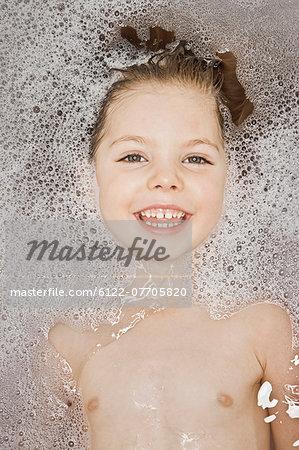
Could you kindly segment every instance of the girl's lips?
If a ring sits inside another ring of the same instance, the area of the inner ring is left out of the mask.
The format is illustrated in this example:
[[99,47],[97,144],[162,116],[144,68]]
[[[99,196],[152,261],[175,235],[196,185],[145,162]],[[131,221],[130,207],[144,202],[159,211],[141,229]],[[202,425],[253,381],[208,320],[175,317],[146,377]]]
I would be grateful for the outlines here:
[[151,210],[151,209],[155,210],[159,209],[168,210],[175,210],[179,212],[183,212],[187,215],[191,215],[192,214],[184,210],[184,208],[179,205],[175,204],[149,204],[151,205],[144,206],[133,213],[134,215],[140,213],[141,213],[141,211]]
[[[140,218],[138,214],[135,216],[139,222],[141,226],[142,226],[150,233],[158,235],[171,235],[176,234],[182,231],[183,227],[184,229],[187,223],[188,223],[189,219],[188,220],[184,218],[180,221],[178,225],[175,225],[171,227],[161,227],[150,225]],[[170,221],[166,219],[163,220],[165,221],[161,220],[156,222],[157,223],[167,222],[170,223]],[[173,219],[172,222],[174,222]]]
[[[191,219],[192,215],[176,205],[170,204],[164,205],[158,204],[160,205],[151,205],[139,211],[134,213],[135,217],[144,228],[149,232],[154,234],[163,235],[170,235],[175,234],[181,231],[185,226],[187,222]],[[141,215],[141,212],[151,210],[164,210],[162,211],[171,210],[176,212],[185,214],[180,217],[162,218],[152,217],[148,217],[144,215]]]

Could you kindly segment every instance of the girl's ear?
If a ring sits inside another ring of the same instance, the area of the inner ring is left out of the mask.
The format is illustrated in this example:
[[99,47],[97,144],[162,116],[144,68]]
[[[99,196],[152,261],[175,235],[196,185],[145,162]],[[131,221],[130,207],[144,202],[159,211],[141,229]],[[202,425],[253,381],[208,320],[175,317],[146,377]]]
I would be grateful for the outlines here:
[[223,100],[229,109],[231,114],[232,120],[235,125],[239,125],[253,112],[254,106],[250,100],[246,97],[245,90],[239,81],[236,74],[237,61],[236,58],[232,52],[226,52],[224,53],[217,53],[217,56],[221,58],[222,62],[221,65],[221,69],[223,76],[223,82],[221,92],[223,95]]

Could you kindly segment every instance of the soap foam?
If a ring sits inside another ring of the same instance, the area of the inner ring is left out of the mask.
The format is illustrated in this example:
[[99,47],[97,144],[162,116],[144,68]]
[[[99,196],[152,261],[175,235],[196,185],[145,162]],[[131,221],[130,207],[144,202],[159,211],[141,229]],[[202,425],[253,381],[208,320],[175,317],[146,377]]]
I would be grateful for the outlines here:
[[[119,26],[131,25],[139,30],[140,38],[147,40],[150,26],[158,25],[168,30],[174,30],[177,39],[187,39],[195,54],[208,56],[229,49],[238,59],[238,77],[255,107],[253,115],[237,129],[231,124],[228,111],[222,107],[226,122],[226,147],[229,170],[224,215],[213,235],[194,253],[194,301],[205,304],[214,319],[225,318],[249,304],[267,300],[284,308],[293,320],[295,343],[298,330],[295,325],[297,312],[296,282],[297,248],[295,179],[298,172],[298,163],[295,152],[297,95],[295,91],[297,66],[296,17],[297,3],[293,0],[281,4],[279,0],[216,0],[212,2],[189,0],[131,2],[79,0],[68,2],[33,1],[25,0],[13,4],[5,2],[1,5],[2,29],[2,88],[4,104],[1,120],[1,208],[6,219],[100,219],[94,192],[94,168],[87,161],[91,132],[101,100],[112,80],[117,79],[117,74],[110,74],[109,69],[147,60],[148,56],[120,38]],[[1,448],[84,448],[88,447],[87,426],[78,389],[72,380],[70,368],[49,345],[47,338],[49,329],[59,320],[78,330],[99,328],[99,323],[117,323],[120,311],[112,306],[109,310],[75,309],[52,311],[50,305],[48,309],[16,310],[3,306],[1,313],[2,406],[0,411],[3,428],[0,439]]]

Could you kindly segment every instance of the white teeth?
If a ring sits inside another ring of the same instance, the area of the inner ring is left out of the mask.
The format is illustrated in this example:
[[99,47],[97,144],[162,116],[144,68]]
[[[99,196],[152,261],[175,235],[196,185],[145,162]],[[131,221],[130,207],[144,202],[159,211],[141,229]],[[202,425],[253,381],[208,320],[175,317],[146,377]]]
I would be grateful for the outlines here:
[[171,223],[161,223],[155,222],[145,221],[146,224],[150,226],[162,228],[167,228],[177,226],[183,223],[183,221]]
[[158,223],[156,222],[145,221],[145,223],[151,226],[157,227],[158,225]]
[[169,219],[177,218],[181,219],[186,214],[182,211],[168,210],[158,209],[160,210],[145,210],[141,211],[141,215],[142,217],[146,216],[147,218],[154,217],[152,218],[163,219]]

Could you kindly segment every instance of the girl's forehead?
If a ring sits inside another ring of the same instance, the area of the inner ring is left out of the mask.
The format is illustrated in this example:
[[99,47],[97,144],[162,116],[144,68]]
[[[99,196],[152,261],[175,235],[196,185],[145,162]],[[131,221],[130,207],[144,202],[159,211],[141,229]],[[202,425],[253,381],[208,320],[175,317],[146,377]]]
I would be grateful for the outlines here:
[[216,107],[216,101],[212,94],[203,93],[192,87],[166,85],[160,86],[144,85],[125,92],[111,107],[107,115],[103,139],[109,146],[115,141],[121,141],[123,136],[138,136],[144,138],[144,141],[160,143],[164,142],[170,144],[179,145],[179,143],[196,139],[205,138],[212,142],[218,147],[224,147]]
[[217,120],[217,105],[215,96],[210,92],[206,92],[195,87],[172,84],[159,85],[155,84],[141,84],[123,92],[113,101],[108,109],[106,120],[107,130],[109,126],[116,127],[122,126],[132,119],[136,124],[152,122],[163,120],[166,126],[168,120],[177,121],[183,123],[187,121],[191,124],[200,115],[202,120]]
[[195,102],[205,103],[210,106],[215,107],[216,105],[216,96],[209,90],[191,85],[187,85],[177,82],[167,82],[163,83],[151,82],[146,83],[141,83],[134,85],[127,89],[120,92],[117,98],[112,103],[112,107],[118,104],[129,105],[132,101],[142,99],[141,101],[152,100],[165,102],[165,98],[172,99],[176,101],[190,103],[190,101]]

